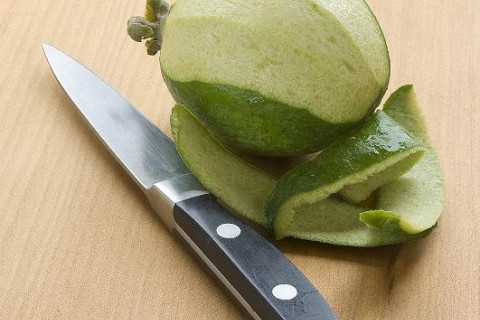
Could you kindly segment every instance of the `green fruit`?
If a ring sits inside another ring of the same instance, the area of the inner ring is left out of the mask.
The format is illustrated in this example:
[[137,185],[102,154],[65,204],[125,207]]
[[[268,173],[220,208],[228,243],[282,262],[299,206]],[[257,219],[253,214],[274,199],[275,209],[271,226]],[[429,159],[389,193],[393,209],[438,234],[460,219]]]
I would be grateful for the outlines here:
[[[437,158],[430,144],[411,86],[402,87],[391,96],[382,111],[372,114],[385,92],[389,78],[389,56],[381,30],[375,18],[363,0],[268,0],[262,1],[210,0],[178,0],[170,11],[165,0],[147,0],[146,18],[134,17],[128,21],[128,32],[135,41],[146,40],[147,52],[153,54],[160,50],[161,69],[166,83],[176,101],[185,104],[174,106],[171,117],[171,126],[177,148],[185,163],[197,177],[224,205],[251,220],[273,229],[277,238],[289,236],[340,245],[361,246],[375,246],[414,240],[426,236],[433,230],[443,208],[442,178]],[[284,156],[304,154],[323,148],[316,158],[291,170],[279,180],[239,158],[226,149],[224,145],[259,155]],[[365,201],[374,192],[378,201],[365,209]]]
[[[382,98],[389,81],[389,56],[380,26],[364,0],[248,0],[236,1],[214,0],[177,0],[166,17],[162,16],[158,26],[152,26],[152,22],[146,22],[140,27],[151,26],[156,31],[161,27],[163,32],[131,32],[137,40],[148,37],[161,41],[160,62],[165,81],[176,101],[185,105],[211,132],[220,142],[234,148],[261,155],[286,156],[309,153],[318,150],[341,135],[357,127],[371,114]],[[150,52],[153,45],[147,42]],[[152,16],[150,8],[148,16]]]

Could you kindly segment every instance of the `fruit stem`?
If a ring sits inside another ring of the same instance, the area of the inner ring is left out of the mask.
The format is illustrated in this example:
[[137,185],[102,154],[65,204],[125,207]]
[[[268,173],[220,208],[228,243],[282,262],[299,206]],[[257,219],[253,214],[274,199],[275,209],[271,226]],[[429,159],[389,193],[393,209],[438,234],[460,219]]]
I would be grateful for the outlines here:
[[168,16],[170,5],[164,0],[147,0],[145,11],[145,17],[136,16],[129,19],[127,23],[127,31],[130,37],[135,41],[140,42],[144,39],[148,55],[154,55],[161,49],[162,39],[162,32],[164,24]]

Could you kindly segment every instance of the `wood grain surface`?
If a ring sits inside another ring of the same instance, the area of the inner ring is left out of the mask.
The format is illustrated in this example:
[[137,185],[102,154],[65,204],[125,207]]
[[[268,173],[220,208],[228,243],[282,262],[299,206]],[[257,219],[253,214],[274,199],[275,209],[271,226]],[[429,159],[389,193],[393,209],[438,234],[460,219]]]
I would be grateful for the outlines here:
[[[129,16],[143,14],[144,0],[0,0],[0,319],[242,319],[243,315],[212,279],[201,270],[180,243],[157,219],[142,193],[104,148],[78,115],[50,72],[40,44],[45,42],[60,48],[87,66],[118,90],[164,131],[169,133],[168,114],[173,102],[162,81],[157,58],[147,57],[142,46],[131,41],[126,34],[126,22]],[[431,236],[415,243],[368,249],[345,248],[289,239],[276,243],[321,292],[341,319],[480,319],[480,2],[476,0],[368,0],[385,32],[392,60],[392,77],[388,94],[402,84],[414,83],[433,141],[439,155],[445,178],[446,206],[438,227]]]

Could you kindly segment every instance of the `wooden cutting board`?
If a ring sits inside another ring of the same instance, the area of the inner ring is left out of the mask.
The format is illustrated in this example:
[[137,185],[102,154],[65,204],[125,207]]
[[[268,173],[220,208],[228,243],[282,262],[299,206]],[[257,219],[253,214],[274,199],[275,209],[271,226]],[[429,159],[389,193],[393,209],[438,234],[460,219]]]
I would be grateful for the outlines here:
[[[47,0],[43,1],[1,0],[0,6],[0,319],[242,319],[242,315],[220,288],[201,270],[175,237],[167,231],[153,213],[142,194],[84,123],[54,79],[43,56],[41,43],[46,42],[60,48],[85,64],[121,92],[150,119],[169,133],[168,114],[173,102],[162,81],[157,58],[147,57],[142,47],[126,36],[126,21],[130,16],[143,14],[144,0]],[[413,82],[445,175],[446,208],[437,228],[431,236],[415,243],[367,249],[346,248],[294,240],[286,240],[276,243],[323,294],[341,319],[480,319],[480,9],[480,2],[475,0],[368,0],[385,32],[391,55],[392,77],[388,94],[402,84]]]

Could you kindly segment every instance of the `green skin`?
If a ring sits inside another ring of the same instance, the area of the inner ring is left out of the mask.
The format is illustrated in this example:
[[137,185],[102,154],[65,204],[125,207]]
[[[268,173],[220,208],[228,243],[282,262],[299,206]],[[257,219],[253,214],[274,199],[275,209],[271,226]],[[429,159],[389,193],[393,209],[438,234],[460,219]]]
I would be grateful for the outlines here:
[[[279,102],[267,99],[255,92],[226,85],[201,83],[196,81],[187,83],[174,81],[164,74],[165,81],[175,100],[184,105],[208,128],[213,136],[225,145],[233,147],[238,150],[251,152],[259,155],[279,157],[284,156],[292,156],[315,152],[320,146],[335,141],[340,136],[362,124],[364,121],[352,123],[336,124],[325,122],[313,115],[307,110],[293,107]],[[229,123],[228,127],[225,123]]]

